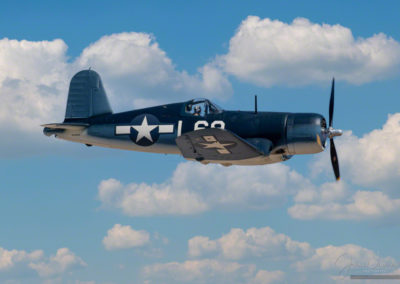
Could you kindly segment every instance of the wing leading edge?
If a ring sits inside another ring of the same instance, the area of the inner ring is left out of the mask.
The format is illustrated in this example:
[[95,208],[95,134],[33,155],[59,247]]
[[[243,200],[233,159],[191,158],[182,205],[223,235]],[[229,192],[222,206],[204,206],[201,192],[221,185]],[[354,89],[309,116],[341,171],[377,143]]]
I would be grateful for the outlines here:
[[214,161],[220,161],[222,162],[227,161],[244,160],[266,155],[265,151],[262,150],[231,132],[230,131],[218,128],[207,128],[186,133],[176,139],[176,142],[184,158],[192,160],[196,160],[201,162]]

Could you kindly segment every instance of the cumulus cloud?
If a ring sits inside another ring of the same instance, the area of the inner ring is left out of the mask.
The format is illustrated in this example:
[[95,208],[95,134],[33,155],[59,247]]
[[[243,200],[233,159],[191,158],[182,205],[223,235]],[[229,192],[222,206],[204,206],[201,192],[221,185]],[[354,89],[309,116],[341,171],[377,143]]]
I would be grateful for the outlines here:
[[220,238],[215,240],[211,240],[207,237],[201,236],[195,236],[188,241],[188,254],[192,257],[198,257],[212,253],[217,253],[222,257],[226,259],[238,260],[247,257],[269,257],[276,258],[287,257],[306,256],[312,253],[312,249],[308,243],[295,241],[286,235],[277,233],[269,227],[262,228],[251,228],[245,231],[239,228],[232,229],[229,233],[224,235]]
[[191,214],[204,211],[208,206],[202,202],[197,195],[184,189],[175,189],[168,185],[158,185],[136,184],[132,183],[125,186],[115,179],[109,179],[101,182],[99,186],[99,192],[98,196],[104,207],[121,209],[123,213],[132,216],[171,214],[177,215],[184,214]]
[[282,203],[286,200],[288,196],[303,188],[309,187],[309,182],[299,174],[283,164],[270,165],[266,167],[231,167],[227,168],[219,165],[204,165],[192,162],[186,162],[178,165],[171,178],[160,184],[133,183],[125,185],[114,179],[103,180],[100,184],[98,190],[98,197],[104,208],[111,208],[120,209],[125,214],[132,216],[148,215],[177,214],[181,215],[198,213],[207,210],[220,208],[251,209],[267,209]]
[[[378,186],[384,189],[389,189],[390,184],[396,184],[400,179],[400,148],[397,146],[400,145],[400,113],[388,115],[388,119],[382,127],[365,134],[359,138],[348,131],[343,139],[337,139],[338,149],[341,166],[344,170],[344,174],[356,184],[364,186]],[[320,165],[322,157],[317,161]]]
[[168,102],[200,96],[224,99],[231,95],[232,91],[229,82],[219,69],[210,64],[206,65],[198,69],[198,74],[191,75],[184,71],[178,71],[166,54],[159,46],[151,34],[131,32],[108,35],[103,37],[83,50],[76,63],[82,68],[90,66],[99,71],[108,81],[114,95],[113,99],[120,105],[125,104],[138,107],[156,102]]
[[350,195],[350,190],[349,185],[342,181],[338,182],[328,182],[323,184],[319,186],[312,185],[302,189],[298,191],[294,197],[294,201],[298,203],[299,202],[313,202],[325,203],[342,200]]
[[1,247],[0,248],[0,271],[4,271],[13,268],[16,264],[26,262],[36,261],[42,258],[43,256],[43,251],[39,250],[34,251],[30,253],[29,253],[23,250],[8,250]]
[[37,271],[38,274],[42,277],[48,277],[61,274],[69,270],[81,267],[85,267],[87,265],[81,258],[77,256],[67,248],[61,248],[57,250],[56,255],[50,257],[48,260],[39,262],[33,262],[29,264],[29,267]]
[[150,242],[150,237],[149,233],[143,230],[135,230],[128,226],[123,226],[119,224],[115,224],[107,233],[103,240],[103,244],[107,250],[114,250],[131,248],[144,246]]
[[[292,240],[289,236],[278,233],[268,227],[262,228],[252,228],[245,230],[238,228],[234,229],[217,239],[213,240],[206,236],[195,236],[188,241],[188,256],[197,258],[180,262],[158,263],[146,266],[143,270],[144,278],[151,283],[157,283],[161,281],[167,283],[285,283],[289,282],[320,283],[337,283],[352,274],[367,274],[394,273],[398,269],[399,263],[392,257],[381,257],[371,250],[354,244],[346,244],[339,246],[329,245],[313,249],[309,243]],[[260,269],[260,263],[268,264],[275,267],[281,265],[293,268],[288,275],[279,270],[270,270]],[[268,261],[259,261],[259,257],[269,257]]]
[[313,23],[304,18],[297,18],[291,23],[285,23],[278,20],[272,20],[268,18],[262,19],[256,16],[250,16],[241,23],[234,36],[230,40],[228,53],[217,58],[219,63],[226,72],[235,76],[242,80],[262,86],[282,85],[297,85],[310,84],[316,82],[325,82],[334,76],[338,79],[352,83],[359,84],[393,76],[400,69],[400,44],[392,38],[381,33],[372,36],[368,38],[354,38],[351,30],[338,24],[334,25]]
[[58,39],[51,41],[39,41],[35,42],[23,40],[21,41],[4,38],[0,40],[0,95],[1,99],[0,110],[0,130],[2,131],[1,148],[7,150],[0,153],[4,156],[24,153],[32,153],[33,148],[38,148],[40,142],[44,140],[39,125],[45,122],[62,119],[64,115],[67,87],[69,77],[66,54],[67,46],[62,40]]
[[[64,101],[61,96],[62,92],[67,87],[66,54],[67,46],[62,40],[58,39],[51,41],[39,41],[37,42],[10,40],[6,38],[0,40],[0,91],[1,95],[0,114],[0,122],[3,127],[12,125],[26,131],[33,132],[42,121],[56,116],[56,111],[61,111],[60,107]],[[64,116],[61,113],[59,117]]]
[[400,212],[400,199],[392,199],[380,191],[357,191],[351,198],[350,202],[320,202],[308,204],[304,203],[296,204],[288,209],[288,213],[294,218],[299,219],[333,219],[360,220],[362,219],[367,220],[371,220],[392,215],[398,215]]
[[317,248],[312,256],[303,260],[296,262],[293,266],[299,271],[308,271],[319,270],[326,271],[331,270],[335,271],[340,275],[347,275],[359,273],[363,270],[371,272],[375,269],[381,269],[386,268],[388,273],[398,267],[398,263],[391,257],[381,257],[377,255],[371,250],[352,244],[348,244],[341,246],[334,246],[330,245],[325,247]]
[[45,256],[43,250],[36,250],[31,252],[27,252],[23,250],[8,250],[0,247],[0,271],[5,272],[18,267],[22,269],[31,269],[37,272],[40,277],[46,278],[56,276],[60,276],[64,273],[73,269],[86,266],[86,263],[67,248],[62,248],[58,249],[56,255],[48,257]]
[[[394,216],[400,212],[400,199],[395,198],[381,191],[362,190],[346,182],[330,182],[319,185],[315,185],[307,179],[283,164],[270,165],[266,167],[224,167],[217,165],[204,165],[192,162],[186,162],[178,165],[171,178],[160,184],[133,183],[125,185],[114,179],[103,180],[98,186],[98,197],[104,209],[116,209],[129,216],[143,216],[168,214],[177,215],[184,215],[200,213],[208,210],[237,209],[265,210],[285,203],[288,199],[293,197],[294,204],[287,211],[292,218],[307,220],[314,219],[337,220],[375,220],[390,216]],[[200,236],[195,240],[203,252],[217,250],[218,242],[205,239]],[[241,178],[246,175],[246,179]],[[193,255],[195,250],[193,246]]]
[[160,283],[157,281],[177,283],[255,283],[275,283],[282,280],[284,276],[283,271],[275,271],[257,270],[255,265],[246,265],[235,262],[229,262],[212,259],[204,259],[202,260],[190,260],[183,262],[172,262],[159,264],[155,264],[144,267],[143,272],[145,279],[150,283]]

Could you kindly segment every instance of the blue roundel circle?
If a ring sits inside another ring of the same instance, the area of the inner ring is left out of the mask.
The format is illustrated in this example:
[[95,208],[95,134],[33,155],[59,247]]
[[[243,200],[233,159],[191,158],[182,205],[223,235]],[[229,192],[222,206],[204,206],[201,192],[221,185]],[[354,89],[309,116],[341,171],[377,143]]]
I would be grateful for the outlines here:
[[131,123],[130,134],[130,139],[136,144],[142,146],[149,146],[154,144],[158,140],[159,136],[159,120],[154,115],[148,114],[142,114],[137,116],[133,119]]

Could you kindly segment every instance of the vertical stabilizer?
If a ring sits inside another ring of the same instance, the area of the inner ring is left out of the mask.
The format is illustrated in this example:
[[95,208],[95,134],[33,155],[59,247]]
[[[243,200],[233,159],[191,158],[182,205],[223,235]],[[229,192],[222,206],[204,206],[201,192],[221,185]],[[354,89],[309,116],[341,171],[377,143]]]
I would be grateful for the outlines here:
[[94,70],[83,70],[74,75],[70,83],[65,118],[64,120],[88,118],[94,116],[112,113],[100,76]]

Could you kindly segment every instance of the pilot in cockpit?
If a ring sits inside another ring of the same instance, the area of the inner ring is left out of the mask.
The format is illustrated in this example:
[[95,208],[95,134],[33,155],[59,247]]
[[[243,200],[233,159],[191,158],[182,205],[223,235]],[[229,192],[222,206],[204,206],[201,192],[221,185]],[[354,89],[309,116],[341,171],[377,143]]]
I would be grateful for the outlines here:
[[201,107],[198,105],[197,104],[194,108],[194,116],[200,116],[201,112]]

